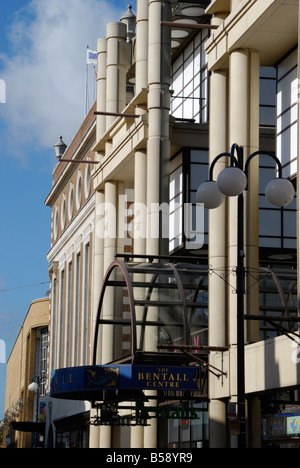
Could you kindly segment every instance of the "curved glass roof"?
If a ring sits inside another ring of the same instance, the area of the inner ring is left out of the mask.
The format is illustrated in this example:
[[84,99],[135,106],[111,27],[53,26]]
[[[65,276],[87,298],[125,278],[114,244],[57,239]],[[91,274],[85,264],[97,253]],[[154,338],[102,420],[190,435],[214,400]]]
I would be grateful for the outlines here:
[[[114,339],[115,343],[112,360],[120,359],[124,355],[134,355],[139,352],[170,352],[180,345],[206,346],[207,342],[208,315],[207,306],[207,282],[208,268],[203,266],[190,264],[154,263],[127,263],[120,261],[116,261],[109,267],[104,282],[100,299],[97,321],[99,325],[103,325],[103,334],[106,326],[114,326]],[[105,307],[108,300],[114,300],[114,312],[112,318],[111,311]],[[94,363],[96,358],[97,344],[94,348]],[[95,343],[98,343],[98,337],[96,331]]]
[[[96,321],[93,364],[96,365],[103,337],[107,333],[113,338],[109,354],[109,362],[125,362],[143,355],[143,360],[152,355],[166,356],[186,360],[189,349],[194,354],[207,354],[210,349],[208,345],[208,275],[217,273],[207,266],[189,263],[153,262],[126,262],[117,260],[110,265],[103,283]],[[288,269],[273,270],[268,268],[260,268],[252,282],[260,282],[260,305],[259,316],[245,316],[246,319],[260,319],[260,339],[266,339],[298,328],[297,321],[297,304],[296,271]],[[280,324],[281,330],[274,322],[278,316],[279,321],[289,315],[291,321],[285,331]],[[175,352],[183,350],[185,354]]]

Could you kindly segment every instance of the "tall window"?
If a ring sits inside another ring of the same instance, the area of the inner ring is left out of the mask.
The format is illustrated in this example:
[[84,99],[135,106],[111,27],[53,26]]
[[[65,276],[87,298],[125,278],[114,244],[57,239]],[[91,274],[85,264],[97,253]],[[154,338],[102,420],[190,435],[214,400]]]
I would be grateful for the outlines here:
[[83,304],[82,331],[82,335],[83,339],[82,348],[83,364],[87,364],[88,362],[89,331],[89,315],[90,311],[89,309],[90,287],[90,245],[89,243],[85,245],[85,249],[84,254],[85,252],[84,275],[84,288],[83,292],[84,296],[83,299],[84,303]]
[[180,248],[184,248],[188,250],[193,250],[201,248],[203,244],[207,244],[208,240],[208,217],[207,210],[201,210],[196,205],[196,193],[199,185],[207,179],[208,173],[208,149],[192,149],[186,148],[172,158],[170,168],[169,196],[170,208],[169,233],[169,253],[173,252]]
[[276,248],[281,249],[295,249],[296,247],[297,228],[296,215],[296,196],[294,199],[287,207],[281,208],[276,208],[269,203],[265,196],[265,188],[269,181],[276,176],[276,169],[273,159],[262,154],[260,157],[259,182],[259,243],[260,247]]
[[171,160],[170,169],[171,169],[169,187],[170,214],[169,227],[169,251],[171,252],[178,248],[182,246],[183,242],[182,216],[183,212],[183,180],[184,176],[182,162],[182,153],[181,153]]
[[40,331],[40,335],[41,339],[40,338],[41,349],[41,353],[40,374],[40,396],[45,396],[46,392],[47,375],[48,361],[47,362],[48,354],[48,330],[49,329],[45,328]]
[[57,309],[57,279],[55,278],[53,279],[52,288],[52,300],[51,321],[51,352],[50,356],[51,364],[51,370],[55,370],[55,362],[56,340],[56,331]]
[[72,327],[71,324],[72,302],[72,293],[73,265],[71,261],[68,265],[67,274],[67,282],[66,305],[66,312],[65,335],[65,361],[67,367],[71,365],[70,361],[71,339],[71,331]]
[[179,120],[193,119],[197,123],[204,123],[208,121],[208,81],[207,58],[204,47],[205,42],[208,38],[208,31],[203,30],[199,33],[172,65],[172,81],[171,88],[172,92],[171,103],[171,112],[172,116]]
[[34,375],[39,377],[39,387],[40,397],[44,397],[46,388],[47,376],[48,360],[47,362],[48,356],[48,328],[37,328],[36,331],[36,343],[35,358],[35,362]]
[[283,166],[283,177],[289,177],[295,175],[297,171],[298,133],[297,127],[298,117],[298,49],[293,51],[278,64],[277,71],[277,154]]
[[65,283],[65,272],[66,271],[62,270],[60,276],[60,294],[59,315],[58,336],[59,336],[58,341],[58,368],[61,368],[63,365],[63,348],[64,342],[63,344],[64,328],[64,311]]
[[81,286],[80,282],[81,274],[81,255],[79,252],[76,256],[75,280],[75,292],[74,322],[73,346],[73,365],[75,366],[79,364],[79,333],[80,313],[81,291]]
[[266,127],[275,127],[276,123],[276,69],[273,67],[260,67],[260,105],[259,103],[260,117],[259,121],[261,126]]

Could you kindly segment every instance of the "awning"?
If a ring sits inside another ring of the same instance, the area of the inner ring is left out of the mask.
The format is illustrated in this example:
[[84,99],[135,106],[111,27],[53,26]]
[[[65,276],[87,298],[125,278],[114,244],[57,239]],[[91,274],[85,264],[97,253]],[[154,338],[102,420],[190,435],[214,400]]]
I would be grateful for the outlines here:
[[15,421],[11,423],[12,428],[17,431],[24,432],[29,432],[43,434],[45,433],[45,423],[43,422],[38,423],[27,421],[21,422],[17,422]]
[[198,380],[199,366],[193,366],[129,365],[118,365],[113,364],[105,366],[87,366],[57,369],[51,375],[50,395],[54,398],[95,401],[103,398],[101,391],[106,390],[130,391],[134,395],[134,390],[155,390],[199,391]]

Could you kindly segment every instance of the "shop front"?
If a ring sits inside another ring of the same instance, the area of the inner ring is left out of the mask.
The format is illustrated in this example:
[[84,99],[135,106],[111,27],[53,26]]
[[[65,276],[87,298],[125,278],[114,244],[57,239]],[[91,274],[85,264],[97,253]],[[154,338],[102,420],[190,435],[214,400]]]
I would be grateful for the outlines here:
[[269,416],[263,419],[263,440],[265,448],[300,448],[300,412],[295,413],[280,414]]

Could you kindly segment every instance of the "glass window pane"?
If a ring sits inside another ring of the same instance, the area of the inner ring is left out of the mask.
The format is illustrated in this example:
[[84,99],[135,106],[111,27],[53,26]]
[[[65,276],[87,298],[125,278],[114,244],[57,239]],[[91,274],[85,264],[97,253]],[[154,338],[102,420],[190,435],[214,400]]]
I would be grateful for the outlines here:
[[192,117],[190,116],[193,116],[193,100],[191,99],[186,99],[183,104],[183,117],[188,119]]
[[275,174],[275,172],[273,168],[264,168],[260,167],[259,172],[259,193],[264,195],[267,184],[274,178]]
[[284,236],[291,237],[295,237],[296,239],[297,233],[296,213],[296,212],[284,210],[284,216],[283,214],[284,224],[283,222],[284,228]]
[[206,150],[193,150],[193,148],[190,152],[190,158],[191,162],[202,162],[208,164],[208,151]]
[[259,213],[259,235],[274,237],[275,236],[281,236],[281,210],[263,210],[261,209]]
[[272,78],[276,79],[276,68],[272,67],[261,66],[260,69],[260,77],[265,77]]
[[180,193],[182,192],[183,188],[183,178],[182,167],[180,167],[170,175],[169,195],[170,199],[172,199]]
[[265,126],[275,126],[276,120],[276,107],[268,107],[260,106],[260,125]]
[[272,238],[268,237],[266,238],[260,237],[259,240],[259,246],[261,247],[276,248],[280,248],[281,246],[281,239],[279,238]]
[[[180,61],[178,59],[173,66],[173,72],[171,88],[174,90],[171,108],[172,115],[176,118],[194,119],[198,123],[207,121],[207,109],[203,110],[203,105],[206,105],[207,95],[208,91],[206,82],[207,78],[207,57],[204,50],[204,38],[206,38],[207,32],[201,31],[197,35],[184,51],[181,56]],[[176,101],[176,95],[182,100],[188,98],[183,104]],[[200,91],[202,93],[201,98],[204,100],[200,102],[193,99],[195,97],[200,97]]]
[[183,87],[183,70],[181,69],[177,71],[173,77],[172,84],[172,88],[174,91],[174,95],[176,96],[180,94]]
[[193,79],[194,71],[194,67],[193,56],[190,56],[184,65],[184,78],[183,76],[184,82],[184,86],[185,86]]
[[294,249],[296,249],[297,245],[297,243],[296,239],[284,239],[283,246],[283,248]]
[[275,80],[265,79],[261,79],[260,82],[260,104],[265,105],[275,105],[276,103],[276,82]]

